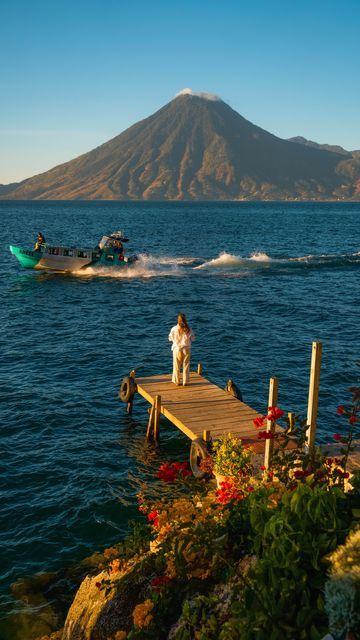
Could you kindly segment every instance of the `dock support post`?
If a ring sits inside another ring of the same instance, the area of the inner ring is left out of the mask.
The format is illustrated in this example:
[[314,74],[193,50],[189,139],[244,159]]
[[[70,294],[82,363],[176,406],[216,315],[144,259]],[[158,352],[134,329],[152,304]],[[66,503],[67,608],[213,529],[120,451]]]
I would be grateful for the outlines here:
[[207,443],[209,442],[211,438],[211,434],[210,430],[204,430],[203,433],[203,439],[205,443]]
[[[269,391],[268,403],[268,407],[276,407],[278,400],[278,382],[277,378],[270,378]],[[264,465],[267,470],[270,465],[273,452],[274,442],[273,438],[268,438],[270,439],[266,439],[265,446],[265,450]],[[266,431],[273,433],[275,432],[275,421],[267,420],[267,426]]]
[[197,374],[200,376],[202,376],[202,363],[198,363],[197,370]]
[[160,439],[160,433],[159,422],[161,411],[161,398],[160,394],[155,396],[154,407],[154,440],[157,441]]
[[320,374],[322,351],[322,343],[314,341],[312,344],[312,351],[309,390],[308,401],[307,419],[306,446],[307,450],[311,453],[315,447],[316,426],[318,406],[318,402],[320,378]]
[[150,439],[153,433],[154,429],[153,430],[154,424],[155,407],[153,403],[149,410],[149,418],[147,430],[146,435],[146,439]]

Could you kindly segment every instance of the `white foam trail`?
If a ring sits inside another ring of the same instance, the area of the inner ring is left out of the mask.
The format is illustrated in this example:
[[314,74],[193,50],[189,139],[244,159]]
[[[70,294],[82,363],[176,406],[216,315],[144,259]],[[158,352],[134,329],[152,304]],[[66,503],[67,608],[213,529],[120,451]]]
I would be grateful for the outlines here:
[[250,259],[251,260],[258,262],[268,262],[272,261],[272,258],[265,253],[261,252],[253,252],[255,253],[251,254]]
[[225,252],[221,252],[218,257],[211,260],[207,261],[200,265],[194,267],[194,269],[215,268],[236,268],[236,267],[249,265],[249,261],[258,262],[269,262],[273,260],[265,253],[259,252],[255,252],[248,258],[243,258],[243,257]]
[[164,256],[159,256],[140,254],[136,263],[129,265],[118,267],[95,266],[80,270],[74,273],[78,276],[87,277],[91,276],[112,278],[129,279],[136,279],[158,277],[176,276],[183,275],[184,270],[180,269],[182,265],[192,264],[199,259],[185,256],[178,257]]
[[218,257],[205,262],[193,268],[196,269],[210,268],[214,267],[216,268],[229,267],[234,267],[238,266],[243,263],[243,259],[241,257],[225,252],[221,252]]
[[182,265],[192,264],[199,261],[199,258],[184,256],[177,257],[173,256],[157,256],[145,254],[139,254],[139,260],[145,264],[147,263],[152,264]]

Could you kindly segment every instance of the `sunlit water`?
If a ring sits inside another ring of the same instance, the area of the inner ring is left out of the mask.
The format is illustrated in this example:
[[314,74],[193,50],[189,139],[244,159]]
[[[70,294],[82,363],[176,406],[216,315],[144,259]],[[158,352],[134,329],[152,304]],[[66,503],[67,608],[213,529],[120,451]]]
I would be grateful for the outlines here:
[[[335,405],[347,401],[347,387],[356,380],[355,360],[359,357],[359,238],[360,204],[304,204],[0,203],[2,229],[0,277],[1,489],[0,566],[3,615],[7,616],[15,605],[10,595],[9,586],[21,576],[69,565],[93,551],[110,545],[125,533],[127,520],[136,514],[136,492],[139,481],[151,478],[162,461],[188,458],[189,442],[167,422],[163,423],[160,449],[144,442],[148,414],[146,404],[137,397],[132,418],[126,416],[117,396],[120,381],[133,367],[142,375],[170,371],[171,355],[167,335],[179,311],[185,311],[196,334],[191,362],[203,362],[204,374],[222,387],[231,376],[241,388],[246,402],[261,411],[266,408],[269,376],[279,377],[279,406],[305,415],[306,411],[311,345],[313,339],[324,341],[318,431],[323,440],[340,428]],[[134,266],[117,270],[93,268],[71,275],[24,271],[8,251],[8,244],[31,246],[40,229],[51,243],[94,246],[103,233],[123,228],[132,240],[126,249],[140,258]]]

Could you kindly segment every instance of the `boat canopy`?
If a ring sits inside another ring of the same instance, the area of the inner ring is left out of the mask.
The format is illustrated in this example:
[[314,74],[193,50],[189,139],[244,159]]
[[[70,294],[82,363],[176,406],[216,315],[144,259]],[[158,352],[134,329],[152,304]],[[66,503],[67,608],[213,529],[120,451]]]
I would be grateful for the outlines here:
[[129,239],[125,237],[125,235],[122,231],[118,231],[112,233],[108,235],[104,235],[101,239],[98,245],[100,249],[104,249],[105,247],[114,248],[118,247],[120,243],[128,242]]

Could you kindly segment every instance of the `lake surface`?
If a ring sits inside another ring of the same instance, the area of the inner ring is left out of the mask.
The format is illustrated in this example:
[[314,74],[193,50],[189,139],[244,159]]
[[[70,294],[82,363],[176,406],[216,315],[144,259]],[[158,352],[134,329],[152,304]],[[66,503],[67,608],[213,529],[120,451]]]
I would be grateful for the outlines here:
[[[10,595],[10,585],[23,576],[66,566],[118,540],[126,531],[127,521],[136,514],[136,482],[151,477],[165,460],[188,459],[189,441],[165,421],[160,448],[146,443],[147,405],[137,396],[132,417],[127,417],[117,395],[121,379],[134,367],[142,376],[171,370],[171,352],[167,337],[179,311],[185,312],[197,338],[192,351],[192,369],[201,360],[205,376],[223,387],[230,376],[241,387],[245,402],[262,411],[266,410],[269,376],[279,377],[279,406],[306,416],[311,341],[322,340],[323,350],[318,435],[323,442],[339,429],[342,421],[336,414],[336,406],[349,400],[347,388],[356,381],[359,340],[360,204],[208,203],[97,203],[1,202],[0,305],[1,498],[0,564],[2,616],[9,616],[17,605]],[[136,252],[141,258],[135,266],[116,271],[91,269],[75,275],[66,275],[25,271],[9,253],[8,244],[31,247],[39,230],[51,244],[94,246],[103,233],[124,229],[131,239],[126,248],[129,255]],[[4,626],[1,638],[11,639]]]

